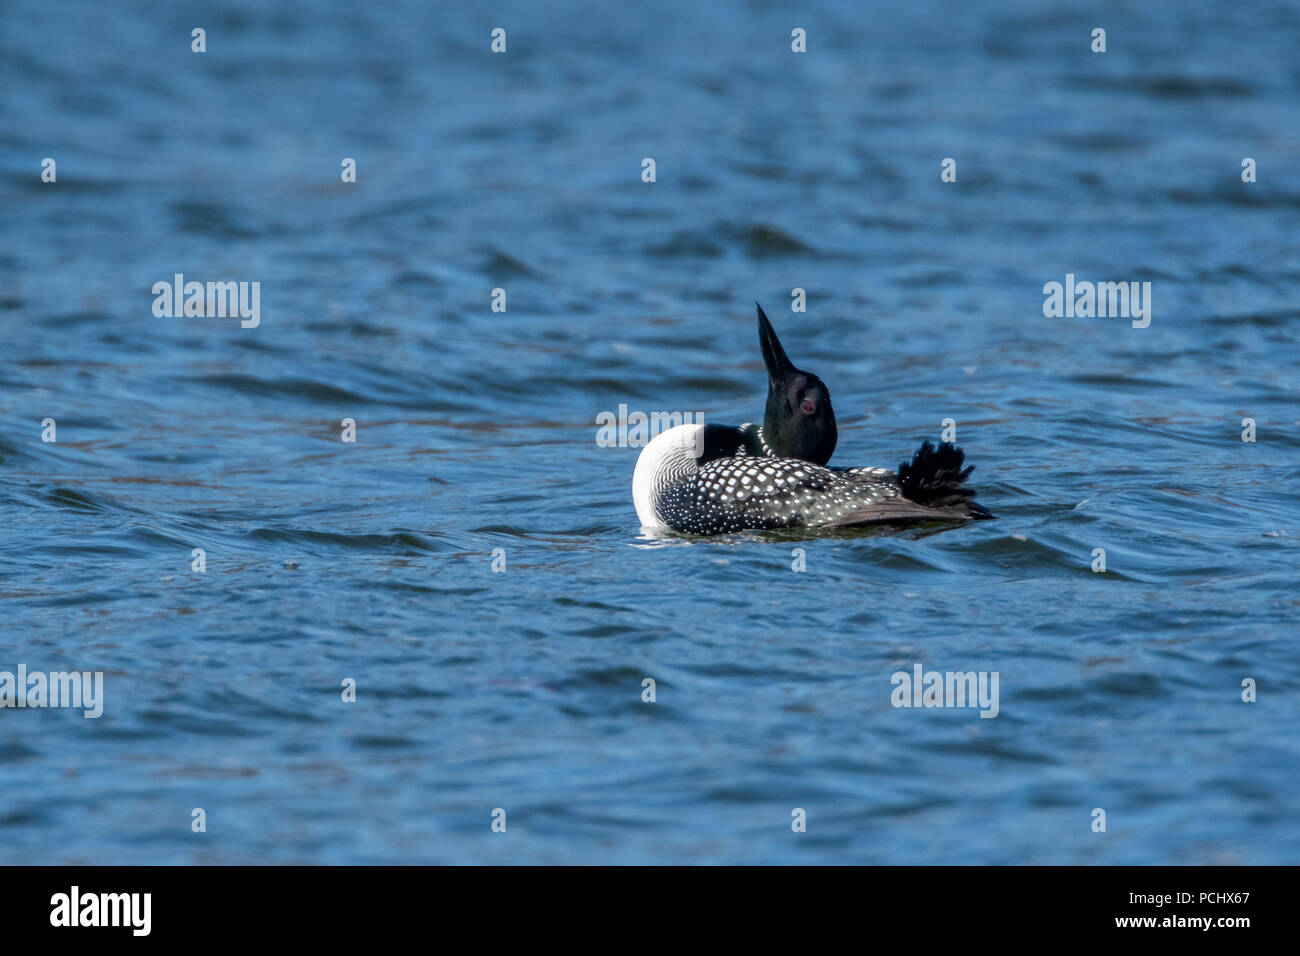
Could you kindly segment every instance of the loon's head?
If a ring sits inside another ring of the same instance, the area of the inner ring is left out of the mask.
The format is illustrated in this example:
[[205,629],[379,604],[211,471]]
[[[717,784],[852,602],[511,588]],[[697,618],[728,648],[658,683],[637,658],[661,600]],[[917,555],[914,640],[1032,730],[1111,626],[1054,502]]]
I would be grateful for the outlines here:
[[769,377],[769,388],[762,435],[777,457],[797,458],[825,466],[830,459],[837,443],[837,428],[827,386],[814,374],[794,367],[782,347],[764,311],[758,305],[758,323],[761,346]]

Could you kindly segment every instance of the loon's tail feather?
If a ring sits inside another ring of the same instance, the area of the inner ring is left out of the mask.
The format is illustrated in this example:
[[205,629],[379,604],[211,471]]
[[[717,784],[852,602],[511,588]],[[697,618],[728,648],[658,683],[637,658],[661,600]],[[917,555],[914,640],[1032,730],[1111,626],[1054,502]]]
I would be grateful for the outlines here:
[[920,505],[954,516],[984,519],[995,517],[987,509],[973,500],[977,490],[964,484],[975,466],[968,466],[963,469],[964,452],[954,444],[946,442],[938,445],[926,440],[915,453],[911,461],[901,463],[898,470],[898,482],[905,498]]
[[897,480],[903,495],[885,499],[850,513],[826,525],[830,527],[849,527],[875,525],[909,525],[917,522],[986,519],[996,517],[981,505],[972,500],[976,490],[963,484],[973,470],[973,466],[963,467],[964,453],[950,442],[936,446],[927,441],[917,451],[910,462],[903,462],[898,469]]

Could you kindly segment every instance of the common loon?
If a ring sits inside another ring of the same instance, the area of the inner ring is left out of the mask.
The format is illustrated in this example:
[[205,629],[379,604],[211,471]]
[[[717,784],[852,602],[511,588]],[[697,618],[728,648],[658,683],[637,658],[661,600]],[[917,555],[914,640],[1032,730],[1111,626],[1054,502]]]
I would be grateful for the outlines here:
[[633,476],[633,501],[643,528],[703,535],[798,527],[842,527],[993,518],[991,513],[974,501],[975,490],[963,484],[974,466],[963,468],[964,453],[953,444],[924,442],[910,461],[901,463],[896,473],[886,468],[827,466],[837,442],[837,429],[827,387],[815,374],[796,368],[787,356],[763,310],[758,306],[759,338],[770,381],[763,425],[685,424],[663,431],[642,449]]

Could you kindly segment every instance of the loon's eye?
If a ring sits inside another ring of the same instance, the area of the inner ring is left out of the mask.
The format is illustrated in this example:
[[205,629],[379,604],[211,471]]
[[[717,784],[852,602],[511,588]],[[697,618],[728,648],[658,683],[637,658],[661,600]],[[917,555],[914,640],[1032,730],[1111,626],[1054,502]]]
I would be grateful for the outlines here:
[[804,398],[801,403],[801,408],[805,413],[812,414],[815,410],[815,406],[812,400]]

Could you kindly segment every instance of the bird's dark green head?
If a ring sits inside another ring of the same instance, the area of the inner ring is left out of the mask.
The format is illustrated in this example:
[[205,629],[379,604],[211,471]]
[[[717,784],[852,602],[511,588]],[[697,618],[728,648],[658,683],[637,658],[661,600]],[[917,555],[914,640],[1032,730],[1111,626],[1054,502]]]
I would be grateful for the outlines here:
[[757,306],[760,341],[769,379],[769,388],[763,426],[764,438],[777,456],[801,459],[824,466],[830,460],[837,442],[837,427],[827,387],[815,374],[798,369],[790,362],[762,308]]

